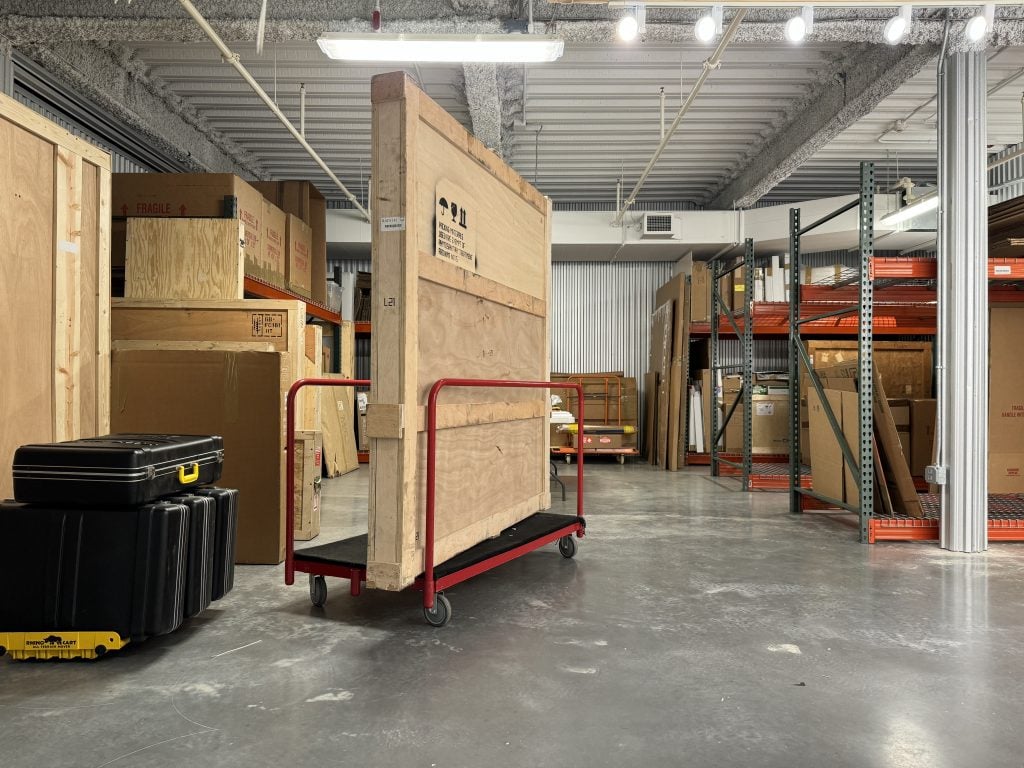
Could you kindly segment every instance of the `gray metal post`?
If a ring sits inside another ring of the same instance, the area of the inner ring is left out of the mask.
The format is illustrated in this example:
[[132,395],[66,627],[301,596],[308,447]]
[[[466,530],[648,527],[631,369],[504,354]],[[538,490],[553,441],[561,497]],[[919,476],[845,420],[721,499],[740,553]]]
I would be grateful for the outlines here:
[[858,208],[859,224],[860,279],[859,290],[858,365],[858,400],[860,425],[859,446],[859,511],[860,541],[866,544],[869,540],[869,521],[873,515],[874,493],[874,427],[873,404],[874,400],[873,333],[873,286],[871,268],[874,252],[874,163],[866,162],[861,164],[860,200]]
[[711,475],[717,477],[720,473],[719,456],[717,436],[720,427],[719,412],[717,400],[717,383],[719,374],[720,358],[718,338],[719,331],[721,306],[719,288],[719,282],[721,275],[721,259],[714,259],[711,263],[711,304],[710,327],[711,365],[711,394],[704,393],[704,397],[711,397],[711,403],[709,433],[710,444],[708,448],[710,456],[710,465]]
[[752,451],[752,434],[754,359],[752,303],[754,287],[754,247],[753,240],[748,238],[745,243],[743,274],[744,284],[744,303],[742,349],[744,413],[743,422],[743,433],[744,445],[742,461],[742,486],[744,490],[750,490],[750,478],[753,466]]
[[13,72],[14,68],[12,58],[12,46],[9,40],[0,35],[0,93],[13,97]]
[[799,346],[801,344],[799,320],[800,292],[799,274],[800,266],[800,208],[791,208],[789,219],[790,262],[789,351],[790,425],[790,512],[795,514],[802,512],[801,481],[801,438],[800,371]]
[[941,548],[959,552],[979,552],[987,549],[988,413],[988,329],[986,121],[986,55],[984,51],[952,54],[940,62],[938,89],[938,171],[940,203],[938,223],[938,328],[939,334],[938,401],[940,468],[945,468],[946,483],[942,487]]

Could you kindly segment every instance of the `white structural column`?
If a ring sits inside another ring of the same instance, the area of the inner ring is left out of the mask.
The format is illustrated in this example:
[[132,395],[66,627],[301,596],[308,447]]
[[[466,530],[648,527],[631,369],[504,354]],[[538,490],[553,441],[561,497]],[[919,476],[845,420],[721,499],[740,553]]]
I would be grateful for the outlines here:
[[939,120],[938,128],[940,201],[938,249],[939,273],[938,295],[939,321],[938,382],[940,466],[946,468],[946,482],[942,489],[941,547],[955,552],[980,552],[987,549],[988,417],[988,328],[986,118],[986,57],[984,51],[951,54],[940,65],[938,86]]

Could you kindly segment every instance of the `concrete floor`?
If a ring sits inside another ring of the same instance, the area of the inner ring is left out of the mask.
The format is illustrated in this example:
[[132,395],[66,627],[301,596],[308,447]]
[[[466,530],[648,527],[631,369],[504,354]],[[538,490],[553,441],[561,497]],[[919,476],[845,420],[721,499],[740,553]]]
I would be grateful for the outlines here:
[[[370,593],[351,599],[345,582],[330,579],[326,611],[311,608],[305,583],[284,587],[281,567],[241,567],[233,593],[174,634],[126,649],[97,663],[0,663],[0,764],[6,768],[134,766],[683,766],[1022,766],[1017,730],[1024,715],[1024,547],[1005,543],[976,558],[944,553],[933,544],[858,545],[853,529],[826,518],[794,519],[786,513],[786,494],[740,493],[734,480],[712,481],[704,471],[667,474],[648,467],[594,463],[588,480],[590,528],[575,561],[564,560],[551,546],[449,591],[455,617],[446,629],[425,626],[414,593]],[[366,470],[326,483],[323,540],[355,534],[365,524]]]

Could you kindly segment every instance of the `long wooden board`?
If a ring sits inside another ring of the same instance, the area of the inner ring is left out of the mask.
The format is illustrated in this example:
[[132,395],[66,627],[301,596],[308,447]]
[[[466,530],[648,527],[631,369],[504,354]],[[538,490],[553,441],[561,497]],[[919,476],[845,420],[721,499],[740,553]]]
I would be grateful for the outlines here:
[[0,499],[12,496],[10,469],[15,449],[24,443],[69,440],[109,432],[110,351],[109,338],[110,256],[110,156],[7,97],[0,94],[0,304],[5,318],[0,338],[0,493]]
[[688,442],[687,421],[689,361],[690,289],[685,275],[680,273],[660,287],[656,292],[655,301],[656,308],[672,302],[674,307],[672,329],[672,346],[669,389],[668,469],[675,470],[685,465]]
[[[372,587],[395,590],[408,586],[423,570],[425,510],[426,437],[420,417],[430,388],[438,378],[546,379],[549,373],[550,203],[400,73],[377,76],[372,81],[374,212],[372,225],[373,285],[372,387],[366,421],[371,447],[368,563],[367,582]],[[447,428],[439,433],[435,562],[442,562],[550,504],[546,391],[451,389],[442,393]],[[446,259],[435,241],[440,217],[450,233],[466,237],[466,258]]]

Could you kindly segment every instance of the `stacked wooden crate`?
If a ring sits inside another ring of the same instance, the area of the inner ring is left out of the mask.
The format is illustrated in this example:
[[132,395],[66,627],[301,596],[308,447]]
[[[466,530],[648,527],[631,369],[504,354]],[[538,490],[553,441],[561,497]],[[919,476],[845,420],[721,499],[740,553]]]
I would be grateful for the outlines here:
[[0,302],[5,316],[0,348],[0,498],[12,497],[10,468],[16,447],[24,443],[70,440],[109,432],[110,170],[109,156],[11,99],[0,94]]

